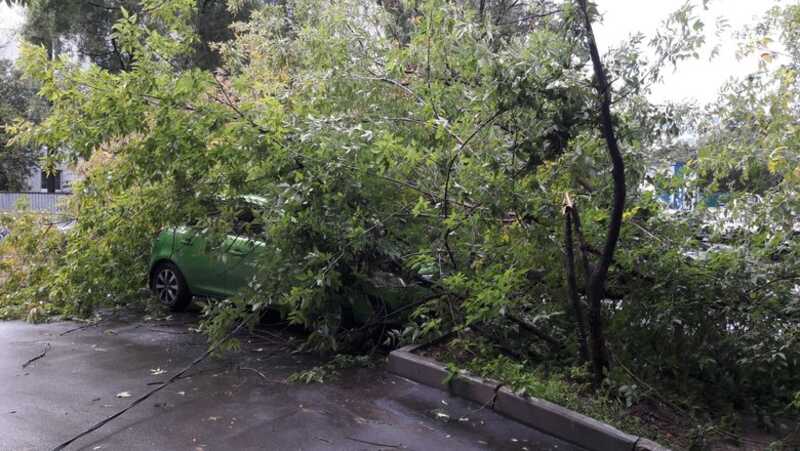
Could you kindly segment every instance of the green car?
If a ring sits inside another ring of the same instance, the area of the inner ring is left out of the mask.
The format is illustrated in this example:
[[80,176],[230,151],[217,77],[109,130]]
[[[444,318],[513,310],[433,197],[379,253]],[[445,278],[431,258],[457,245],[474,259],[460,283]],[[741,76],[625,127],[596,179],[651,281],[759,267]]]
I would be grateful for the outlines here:
[[174,311],[182,311],[189,305],[193,296],[221,298],[231,297],[252,280],[257,270],[257,263],[266,243],[256,237],[263,237],[263,226],[257,222],[255,213],[266,206],[266,200],[256,196],[243,196],[240,200],[232,230],[223,239],[222,243],[211,247],[207,236],[201,231],[188,225],[162,230],[153,242],[150,263],[149,280],[150,288],[163,304]]
[[[222,240],[211,243],[209,237],[197,227],[183,226],[162,230],[153,242],[150,263],[149,280],[150,288],[162,304],[174,311],[182,311],[190,304],[193,296],[216,298],[228,298],[234,296],[258,274],[258,263],[265,250],[263,227],[259,220],[262,212],[268,208],[267,200],[258,196],[242,196],[234,199],[236,215],[232,229]],[[363,324],[375,315],[400,309],[404,306],[430,295],[430,291],[415,284],[410,284],[391,274],[374,271],[368,283],[352,284],[348,293],[341,293],[343,309],[342,317],[347,318],[346,323]],[[212,205],[208,210],[212,212],[218,210]]]

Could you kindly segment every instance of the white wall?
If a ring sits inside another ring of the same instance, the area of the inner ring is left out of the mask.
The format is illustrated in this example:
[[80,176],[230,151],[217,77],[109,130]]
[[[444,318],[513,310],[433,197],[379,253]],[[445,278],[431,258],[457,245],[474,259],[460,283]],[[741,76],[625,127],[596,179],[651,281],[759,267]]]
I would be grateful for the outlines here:
[[[80,178],[74,170],[64,165],[62,165],[57,168],[62,171],[61,178],[61,189],[57,189],[56,192],[71,192],[71,185]],[[33,192],[47,192],[47,190],[41,188],[41,169],[37,167],[34,167],[27,181],[26,188],[22,191]]]

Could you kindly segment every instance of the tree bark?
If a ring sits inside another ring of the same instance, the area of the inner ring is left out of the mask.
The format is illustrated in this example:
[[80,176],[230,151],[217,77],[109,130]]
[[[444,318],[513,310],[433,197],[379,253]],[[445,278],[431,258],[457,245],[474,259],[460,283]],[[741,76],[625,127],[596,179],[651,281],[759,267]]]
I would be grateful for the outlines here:
[[565,260],[567,283],[569,295],[575,320],[576,337],[578,342],[579,356],[582,363],[589,361],[589,357],[587,337],[582,305],[581,305],[577,288],[575,265],[574,246],[572,232],[573,225],[572,204],[568,194],[565,195],[564,218],[564,238]]
[[[573,227],[579,246],[581,253],[581,263],[583,271],[585,283],[584,289],[588,292],[588,285],[592,272],[591,265],[589,262],[589,254],[592,250],[591,246],[587,242],[583,234],[580,215],[577,205],[573,202],[570,211],[572,217]],[[599,251],[597,253],[599,256]]]
[[613,199],[609,224],[605,244],[599,260],[587,284],[590,309],[589,322],[592,345],[592,362],[595,388],[603,381],[608,364],[602,320],[602,302],[605,292],[607,275],[620,234],[626,194],[624,167],[624,163],[615,133],[610,108],[612,103],[609,83],[599,55],[592,27],[586,0],[576,0],[582,13],[587,42],[595,77],[595,86],[600,102],[600,130],[605,141],[608,153],[612,163]]

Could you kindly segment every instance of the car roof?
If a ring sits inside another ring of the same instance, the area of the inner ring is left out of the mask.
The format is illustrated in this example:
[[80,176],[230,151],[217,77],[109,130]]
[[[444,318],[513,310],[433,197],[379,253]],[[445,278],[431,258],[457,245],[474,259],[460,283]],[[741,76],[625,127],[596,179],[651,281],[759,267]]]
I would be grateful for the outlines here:
[[219,195],[219,194],[212,197],[217,202],[227,203],[229,202],[242,201],[248,204],[259,207],[265,207],[269,206],[268,199],[262,196],[251,194],[246,194],[233,196]]
[[241,195],[236,198],[243,200],[248,203],[253,204],[257,206],[264,207],[268,206],[268,200],[264,197],[257,195]]

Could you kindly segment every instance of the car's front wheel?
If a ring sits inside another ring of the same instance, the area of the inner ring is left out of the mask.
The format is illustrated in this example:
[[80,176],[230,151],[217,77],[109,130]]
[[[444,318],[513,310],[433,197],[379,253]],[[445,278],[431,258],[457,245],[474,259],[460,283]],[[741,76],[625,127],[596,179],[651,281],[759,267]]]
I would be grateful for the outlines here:
[[173,311],[183,311],[190,304],[192,296],[184,277],[176,265],[168,262],[163,262],[158,265],[151,274],[150,286],[153,292],[158,298],[161,303]]

